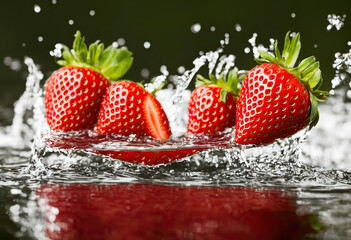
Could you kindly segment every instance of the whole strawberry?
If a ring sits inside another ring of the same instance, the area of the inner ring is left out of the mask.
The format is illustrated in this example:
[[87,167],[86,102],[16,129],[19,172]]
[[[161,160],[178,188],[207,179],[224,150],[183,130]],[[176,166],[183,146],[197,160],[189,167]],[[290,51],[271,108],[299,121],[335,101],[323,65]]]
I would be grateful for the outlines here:
[[187,129],[189,133],[213,133],[225,130],[226,128],[235,126],[236,107],[239,93],[237,72],[233,70],[229,72],[227,81],[225,80],[225,76],[223,73],[218,80],[214,75],[210,75],[210,79],[206,79],[199,75],[197,76],[196,87],[191,96],[189,106],[189,117]]
[[118,81],[109,87],[103,100],[101,106],[99,113],[99,117],[96,130],[101,133],[109,134],[113,133],[123,135],[135,134],[139,136],[146,135],[157,139],[164,140],[169,139],[171,132],[168,119],[161,105],[154,96],[137,83],[125,80],[123,81]]
[[63,50],[62,59],[57,61],[58,65],[64,66],[51,75],[46,85],[45,92],[45,103],[47,119],[50,129],[66,131],[91,128],[96,124],[101,101],[111,80],[115,80],[121,77],[131,66],[133,59],[130,52],[124,49],[117,49],[111,46],[105,49],[103,44],[98,41],[90,45],[89,50],[85,42],[84,37],[81,37],[81,33],[77,30],[72,50],[62,44]]
[[289,32],[285,38],[285,45],[282,54],[281,54],[275,42],[275,57],[264,51],[259,51],[261,58],[255,60],[260,64],[251,70],[247,75],[242,87],[236,115],[237,120],[236,125],[235,141],[240,144],[265,144],[274,142],[277,138],[284,138],[292,135],[302,129],[308,126],[312,127],[316,125],[319,119],[318,108],[318,101],[325,101],[328,93],[318,89],[322,83],[321,72],[319,68],[319,64],[313,56],[305,59],[296,67],[294,67],[298,57],[301,48],[300,35],[296,34],[290,41]]

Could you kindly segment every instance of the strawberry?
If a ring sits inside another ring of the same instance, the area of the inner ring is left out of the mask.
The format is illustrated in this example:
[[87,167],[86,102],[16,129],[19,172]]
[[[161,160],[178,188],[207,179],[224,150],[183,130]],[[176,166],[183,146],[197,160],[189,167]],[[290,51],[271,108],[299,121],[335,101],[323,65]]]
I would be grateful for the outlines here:
[[213,133],[224,130],[235,125],[236,107],[239,93],[237,72],[233,70],[229,72],[228,79],[225,81],[225,74],[222,74],[218,79],[210,73],[210,79],[206,79],[200,75],[197,76],[196,87],[191,96],[189,106],[189,117],[187,129],[189,133]]
[[46,85],[45,92],[45,104],[48,124],[52,130],[60,130],[64,131],[75,130],[79,130],[93,127],[97,121],[98,112],[103,96],[110,85],[110,80],[115,80],[121,77],[131,66],[133,59],[130,52],[125,49],[117,49],[111,46],[105,49],[103,44],[98,41],[90,45],[88,50],[84,37],[81,37],[81,33],[77,31],[73,45],[73,51],[63,45],[62,59],[57,61],[58,65],[64,66],[51,75]]
[[206,148],[194,147],[194,148],[178,149],[167,149],[147,150],[135,151],[137,150],[128,151],[124,150],[120,151],[119,150],[113,151],[95,150],[92,152],[99,154],[106,155],[113,158],[132,163],[137,164],[143,163],[147,165],[167,164],[194,154]]
[[103,100],[101,106],[99,113],[99,117],[96,129],[99,133],[109,134],[113,133],[123,135],[135,134],[139,136],[147,135],[160,140],[165,140],[169,139],[171,132],[168,119],[161,105],[154,96],[137,83],[125,80],[114,83],[111,87],[109,87]]
[[296,34],[290,41],[289,31],[285,38],[285,44],[282,55],[279,50],[276,41],[275,46],[275,57],[269,53],[263,51],[259,51],[261,58],[255,60],[260,64],[251,70],[247,75],[242,87],[238,104],[236,118],[236,126],[235,141],[240,144],[268,144],[273,142],[279,138],[284,138],[292,135],[304,128],[308,126],[311,128],[317,124],[319,118],[318,109],[318,101],[325,101],[328,93],[319,89],[322,83],[321,72],[319,68],[319,64],[313,56],[305,59],[296,67],[294,67],[296,62],[301,48],[300,35]]

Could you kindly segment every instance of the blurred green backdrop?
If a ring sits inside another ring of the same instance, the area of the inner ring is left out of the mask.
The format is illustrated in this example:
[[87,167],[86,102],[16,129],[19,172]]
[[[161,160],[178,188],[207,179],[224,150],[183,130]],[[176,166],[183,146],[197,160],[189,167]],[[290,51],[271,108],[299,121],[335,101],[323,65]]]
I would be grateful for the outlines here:
[[[182,65],[187,69],[192,68],[192,61],[202,51],[216,50],[219,46],[219,41],[224,38],[225,33],[230,33],[230,43],[224,52],[236,55],[236,65],[242,69],[251,69],[255,64],[251,53],[246,54],[243,50],[251,45],[247,42],[254,32],[258,34],[257,42],[269,46],[269,38],[278,39],[282,45],[285,34],[288,30],[300,32],[302,36],[302,45],[301,58],[313,55],[320,61],[325,81],[324,89],[327,89],[334,74],[332,66],[335,52],[347,52],[350,47],[346,44],[351,40],[351,0],[319,1],[313,0],[277,1],[244,1],[222,0],[211,1],[199,0],[152,1],[132,0],[125,1],[109,0],[13,0],[2,2],[0,13],[0,29],[2,34],[0,38],[0,67],[1,73],[0,106],[11,106],[24,90],[27,71],[23,63],[24,56],[32,57],[47,77],[58,67],[49,54],[57,41],[71,46],[74,34],[79,28],[86,37],[87,44],[99,39],[106,44],[110,44],[120,38],[124,39],[129,50],[134,53],[134,64],[125,77],[134,80],[142,80],[141,69],[149,69],[150,77],[160,74],[160,66],[165,65],[171,74],[177,74],[177,68]],[[327,32],[327,15],[333,13],[340,15],[347,15],[344,26],[339,32],[334,28]],[[197,33],[191,32],[191,26],[196,23],[201,24],[201,30]],[[10,60],[20,60],[13,67],[18,71],[13,71],[8,65]],[[144,42],[150,42],[150,48],[144,48]],[[235,25],[240,23],[241,31],[236,30]],[[215,27],[215,31],[211,31],[211,27]]]

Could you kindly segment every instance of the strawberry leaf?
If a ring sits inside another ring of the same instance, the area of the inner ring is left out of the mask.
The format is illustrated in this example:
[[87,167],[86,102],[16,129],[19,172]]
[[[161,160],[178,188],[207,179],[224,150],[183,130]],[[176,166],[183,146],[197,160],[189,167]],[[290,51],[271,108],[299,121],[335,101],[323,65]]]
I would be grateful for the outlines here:
[[[213,81],[209,80],[202,76],[202,75],[199,74],[196,76],[195,87],[199,87],[203,85],[209,85],[213,83]],[[210,77],[211,79],[211,74]]]
[[272,55],[269,53],[265,51],[260,50],[258,51],[261,57],[269,62],[270,62],[274,63],[279,64],[277,59]]
[[310,94],[311,107],[310,114],[310,126],[313,127],[318,123],[319,116],[318,109],[318,101],[316,97],[314,95]]
[[318,69],[319,71],[319,62],[314,62],[316,63],[311,64],[308,68],[303,70],[301,73],[301,77],[304,78],[310,78]]
[[288,53],[286,56],[286,61],[287,65],[289,68],[293,68],[298,58],[300,51],[301,47],[300,36],[298,32],[292,39],[289,45],[288,52]]
[[90,45],[88,49],[85,43],[85,38],[81,36],[80,30],[76,32],[75,37],[73,42],[72,51],[66,46],[62,44],[63,48],[62,59],[57,60],[57,63],[62,66],[72,66],[88,68],[101,73],[110,80],[116,80],[120,78],[128,71],[132,64],[133,60],[132,53],[126,49],[119,49],[115,48],[111,45],[105,49],[104,44],[97,41]]
[[317,69],[309,79],[308,82],[308,86],[309,84],[310,89],[314,89],[316,88],[317,90],[322,83],[323,82],[321,76],[321,70],[319,69]]
[[282,57],[278,47],[278,41],[275,41],[275,45],[274,43],[275,49],[275,53],[277,61],[280,62],[282,61]]
[[226,103],[226,98],[228,93],[227,89],[222,89],[220,92],[220,98],[222,102]]
[[[235,96],[239,96],[240,92],[240,88],[238,86],[239,81],[238,79],[238,75],[237,71],[233,69],[228,72],[227,76],[223,73],[220,74],[219,78],[217,78],[213,75],[211,74],[209,75],[209,79],[207,79],[201,75],[197,75],[196,78],[195,87],[198,87],[204,85],[211,85],[216,86],[220,88],[222,88],[221,94],[225,94],[223,96],[225,95],[223,102],[227,101],[226,100],[226,96],[228,92],[232,93]],[[225,92],[222,90],[226,90]]]
[[232,93],[235,95],[239,95],[240,89],[238,87],[239,80],[238,79],[238,75],[237,71],[233,70],[232,69],[229,73],[228,77],[227,82],[228,87],[230,88]]
[[75,39],[73,43],[73,48],[75,55],[76,59],[81,62],[86,62],[87,54],[88,53],[87,46],[85,43],[85,38],[83,37],[81,37],[81,35],[80,31],[77,31],[76,35],[75,33]]

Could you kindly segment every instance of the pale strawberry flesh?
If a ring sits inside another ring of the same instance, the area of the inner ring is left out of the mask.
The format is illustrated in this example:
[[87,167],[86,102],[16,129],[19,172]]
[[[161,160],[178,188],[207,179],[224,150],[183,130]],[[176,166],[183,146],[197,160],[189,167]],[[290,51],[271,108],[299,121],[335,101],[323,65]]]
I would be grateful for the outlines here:
[[240,144],[261,144],[272,143],[278,138],[284,138],[293,134],[307,126],[309,124],[310,104],[309,93],[305,86],[293,75],[288,72],[283,68],[275,64],[263,64],[256,67],[250,71],[245,80],[240,95],[237,111],[236,134],[235,141]]

